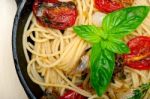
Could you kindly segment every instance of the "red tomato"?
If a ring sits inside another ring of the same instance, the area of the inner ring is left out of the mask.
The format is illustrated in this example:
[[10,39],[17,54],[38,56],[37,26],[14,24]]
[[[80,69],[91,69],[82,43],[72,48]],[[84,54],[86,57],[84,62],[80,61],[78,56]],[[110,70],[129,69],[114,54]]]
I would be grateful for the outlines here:
[[124,7],[122,3],[120,2],[115,2],[115,0],[95,0],[95,7],[100,11],[107,13],[109,13],[122,8]]
[[63,95],[64,96],[59,97],[59,99],[85,99],[87,98],[73,91],[70,90]]
[[[74,25],[75,22],[77,17],[77,10],[76,5],[72,2],[61,2],[53,3],[49,4],[44,2],[45,3],[37,1],[35,2],[34,3],[33,8],[33,12],[36,17],[37,20],[42,26],[49,27],[57,29],[63,30]],[[50,0],[44,0],[47,1],[52,1]]]
[[124,60],[126,65],[132,68],[138,69],[141,70],[145,70],[150,69],[150,37],[142,36],[138,36],[140,37],[137,37],[133,39],[128,42],[128,45],[131,51],[130,54],[128,54],[124,55]]

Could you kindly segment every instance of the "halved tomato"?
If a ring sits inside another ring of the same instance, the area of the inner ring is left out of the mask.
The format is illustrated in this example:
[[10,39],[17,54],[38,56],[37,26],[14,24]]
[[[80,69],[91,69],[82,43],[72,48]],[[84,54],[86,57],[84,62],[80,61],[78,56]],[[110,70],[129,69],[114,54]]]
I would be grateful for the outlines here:
[[42,26],[49,27],[61,30],[63,30],[74,25],[75,22],[77,17],[77,10],[76,5],[72,2],[63,2],[49,3],[53,1],[55,2],[57,0],[38,0],[34,2],[33,7],[33,12],[36,17],[37,20]]
[[98,10],[103,12],[108,13],[112,12],[125,7],[131,6],[133,4],[134,0],[95,0],[95,6]]
[[150,69],[150,37],[142,36],[138,36],[140,37],[137,37],[133,39],[128,42],[128,45],[131,51],[130,54],[128,54],[124,55],[124,61],[126,65],[132,68],[138,69],[141,70],[145,70]]
[[99,10],[106,13],[109,13],[119,9],[123,8],[123,5],[120,3],[110,0],[95,0],[95,7]]

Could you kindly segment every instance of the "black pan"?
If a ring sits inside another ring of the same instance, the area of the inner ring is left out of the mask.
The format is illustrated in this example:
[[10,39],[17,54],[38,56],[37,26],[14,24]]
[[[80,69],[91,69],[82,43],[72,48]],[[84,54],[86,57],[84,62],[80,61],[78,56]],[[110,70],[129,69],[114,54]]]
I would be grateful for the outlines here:
[[12,45],[14,61],[16,69],[16,71],[17,73],[21,83],[25,91],[29,98],[34,99],[38,99],[42,97],[43,95],[43,93],[39,86],[32,82],[27,73],[27,63],[24,55],[22,42],[23,30],[28,17],[32,10],[32,5],[34,0],[16,0],[17,6],[17,11],[14,21],[13,29],[12,34]]

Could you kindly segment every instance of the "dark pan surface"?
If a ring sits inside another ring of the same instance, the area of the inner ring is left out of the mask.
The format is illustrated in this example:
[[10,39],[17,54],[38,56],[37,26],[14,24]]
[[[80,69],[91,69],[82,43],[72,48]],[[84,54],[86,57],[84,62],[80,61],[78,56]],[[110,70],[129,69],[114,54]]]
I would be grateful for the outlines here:
[[22,42],[23,30],[28,17],[32,10],[32,5],[34,0],[16,0],[18,7],[18,9],[15,17],[13,29],[12,44],[13,53],[14,61],[16,69],[16,71],[20,80],[21,83],[23,87],[29,98],[34,99],[38,99],[42,97],[43,93],[39,86],[32,82],[27,73],[27,63],[24,55]]

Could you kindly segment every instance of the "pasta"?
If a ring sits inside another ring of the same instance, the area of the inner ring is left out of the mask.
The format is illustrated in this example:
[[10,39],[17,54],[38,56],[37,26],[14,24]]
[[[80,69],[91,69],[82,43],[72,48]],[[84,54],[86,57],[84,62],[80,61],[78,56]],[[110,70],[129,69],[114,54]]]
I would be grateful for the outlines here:
[[[62,31],[56,29],[46,28],[39,25],[36,20],[32,13],[31,13],[24,29],[23,42],[24,51],[26,59],[28,64],[27,68],[28,74],[32,81],[39,85],[43,90],[50,89],[52,93],[54,89],[59,95],[63,95],[64,94],[66,89],[72,90],[80,94],[89,98],[90,99],[96,99],[94,98],[103,99],[126,99],[125,97],[121,97],[127,94],[127,98],[129,96],[128,92],[129,92],[131,88],[136,88],[142,84],[145,83],[150,82],[150,71],[148,70],[142,71],[133,69],[125,66],[124,68],[126,79],[122,80],[117,79],[114,79],[114,83],[111,83],[107,91],[102,97],[98,97],[93,89],[92,91],[82,89],[77,86],[77,84],[84,83],[84,87],[89,85],[89,75],[86,76],[86,79],[82,80],[82,73],[80,72],[76,72],[76,70],[80,63],[81,59],[85,53],[88,58],[90,53],[86,51],[89,49],[91,45],[85,41],[83,40],[75,34],[72,27],[68,28],[62,33]],[[94,8],[94,0],[73,0],[77,6],[78,12],[78,16],[75,25],[91,25],[95,23],[92,20],[93,14],[97,12],[98,12],[98,10]],[[142,35],[146,36],[150,36],[150,14],[146,19],[139,28],[130,35],[126,36],[124,39],[125,42],[129,42],[128,41],[136,36]],[[150,5],[150,1],[148,0],[135,0],[134,5]],[[144,99],[150,99],[150,91],[148,91]],[[90,68],[88,64],[86,68]]]

